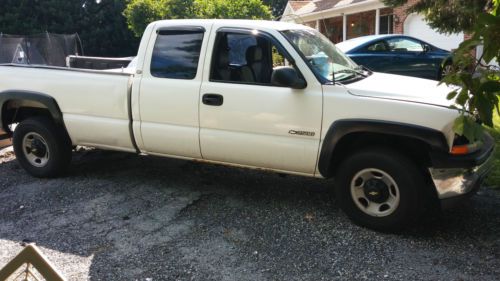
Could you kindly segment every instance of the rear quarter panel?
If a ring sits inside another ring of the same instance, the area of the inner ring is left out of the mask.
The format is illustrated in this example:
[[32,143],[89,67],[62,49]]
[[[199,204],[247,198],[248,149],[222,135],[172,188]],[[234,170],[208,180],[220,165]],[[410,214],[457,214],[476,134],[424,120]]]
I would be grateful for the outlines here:
[[51,96],[56,100],[63,115],[63,120],[74,145],[84,145],[129,151],[134,151],[129,132],[128,108],[127,99],[130,75],[102,72],[69,70],[62,68],[42,68],[19,66],[0,66],[0,92],[11,90],[19,90],[39,92]]

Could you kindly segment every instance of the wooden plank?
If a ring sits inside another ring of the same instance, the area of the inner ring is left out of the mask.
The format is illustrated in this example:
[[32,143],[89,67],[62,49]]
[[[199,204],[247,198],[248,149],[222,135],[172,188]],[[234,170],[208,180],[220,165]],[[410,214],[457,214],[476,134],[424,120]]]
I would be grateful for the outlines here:
[[41,252],[36,246],[32,244],[28,244],[23,250],[6,265],[0,270],[0,280],[6,280],[18,269],[25,264],[30,264],[37,269],[40,274],[47,280],[62,281],[66,280],[63,276],[45,256]]
[[0,149],[11,145],[11,140],[10,135],[6,133],[6,132],[1,129],[0,130]]

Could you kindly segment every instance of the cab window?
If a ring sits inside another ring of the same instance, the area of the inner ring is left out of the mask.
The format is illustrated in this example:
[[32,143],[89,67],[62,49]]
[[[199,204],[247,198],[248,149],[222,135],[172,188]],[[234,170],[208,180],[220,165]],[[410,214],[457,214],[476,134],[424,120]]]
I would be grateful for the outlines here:
[[185,79],[194,79],[196,75],[197,71],[203,37],[203,31],[177,30],[166,30],[164,31],[160,31],[157,37],[153,51],[150,70],[152,76],[162,78]]
[[284,54],[280,50],[268,37],[253,33],[219,32],[217,35],[211,68],[210,80],[218,82],[229,82],[253,84],[270,85],[273,68],[278,66],[291,65]]

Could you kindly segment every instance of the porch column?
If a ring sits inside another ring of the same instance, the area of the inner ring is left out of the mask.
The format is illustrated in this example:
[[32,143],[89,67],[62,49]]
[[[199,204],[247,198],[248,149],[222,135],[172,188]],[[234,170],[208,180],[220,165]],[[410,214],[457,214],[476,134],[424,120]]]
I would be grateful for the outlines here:
[[380,9],[378,8],[376,9],[375,24],[375,34],[378,35],[379,35],[380,27]]
[[316,24],[315,29],[318,31],[320,31],[320,20],[316,20]]
[[347,16],[344,12],[342,15],[343,17],[343,41],[346,41],[347,37]]

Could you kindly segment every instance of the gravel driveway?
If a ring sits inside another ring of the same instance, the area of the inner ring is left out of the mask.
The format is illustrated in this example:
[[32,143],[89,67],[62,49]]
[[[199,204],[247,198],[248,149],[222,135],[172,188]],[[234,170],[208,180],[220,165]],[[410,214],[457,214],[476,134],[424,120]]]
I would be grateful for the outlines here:
[[38,179],[28,176],[18,165],[9,149],[0,152],[0,268],[22,249],[21,242],[35,242],[43,252],[69,280],[384,280],[500,280],[500,192],[485,188],[467,204],[457,209],[445,212],[440,219],[427,218],[421,224],[399,235],[383,234],[355,226],[344,215],[328,192],[331,181],[297,177],[168,159],[94,150],[75,151],[69,175],[58,179]]

